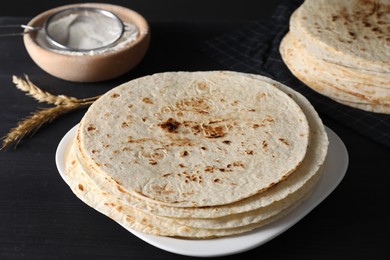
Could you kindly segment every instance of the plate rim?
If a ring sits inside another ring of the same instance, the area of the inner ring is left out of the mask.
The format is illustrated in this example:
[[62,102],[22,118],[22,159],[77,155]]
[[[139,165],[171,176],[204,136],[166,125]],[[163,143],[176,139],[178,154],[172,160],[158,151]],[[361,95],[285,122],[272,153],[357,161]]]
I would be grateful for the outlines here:
[[[301,220],[330,195],[342,181],[347,171],[349,163],[349,157],[347,149],[340,137],[332,130],[329,127],[325,126],[329,141],[328,152],[324,162],[324,173],[315,187],[312,194],[292,211],[285,216],[265,226],[243,234],[213,239],[195,240],[156,236],[142,233],[122,226],[135,236],[151,245],[166,251],[182,255],[200,257],[218,257],[241,253],[255,248],[264,244],[285,232],[291,227]],[[56,150],[55,159],[57,169],[64,182],[68,185],[64,172],[65,170],[65,157],[69,148],[70,141],[76,134],[78,124],[76,124],[62,137]],[[336,164],[338,169],[332,169],[336,167],[330,164]],[[247,243],[242,242],[247,241]]]

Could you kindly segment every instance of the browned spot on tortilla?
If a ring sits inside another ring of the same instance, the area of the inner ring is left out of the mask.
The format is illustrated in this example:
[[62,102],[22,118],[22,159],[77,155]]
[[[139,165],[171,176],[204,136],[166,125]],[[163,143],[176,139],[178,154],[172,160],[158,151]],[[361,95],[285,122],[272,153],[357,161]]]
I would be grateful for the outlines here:
[[180,156],[183,157],[185,157],[189,155],[189,152],[187,151],[182,151],[181,153],[180,151]]
[[212,108],[208,103],[206,98],[199,97],[195,97],[191,98],[185,98],[180,100],[176,103],[176,107],[181,110],[184,111],[189,111],[201,114],[209,114]]
[[126,192],[120,185],[117,185],[116,188],[117,188],[119,192],[123,193],[127,193]]
[[156,165],[157,163],[157,161],[151,159],[150,161],[149,159],[149,164],[152,165]]
[[174,119],[173,118],[169,118],[168,120],[162,123],[158,124],[162,129],[170,133],[177,133],[176,130],[178,129],[181,124]]
[[192,134],[193,132],[195,135],[201,132],[201,127],[199,125],[195,125],[191,127]]
[[121,95],[117,93],[113,93],[111,96],[112,98],[116,98],[120,96]]
[[78,184],[78,189],[82,191],[84,191],[84,186],[82,184]]
[[263,92],[260,92],[256,95],[256,99],[260,99],[266,96],[267,95]]
[[233,161],[233,166],[237,167],[241,167],[244,168],[245,167],[243,163],[244,162],[239,161],[235,161],[234,163]]
[[229,140],[224,140],[222,143],[229,145],[231,144],[231,141]]
[[287,145],[290,145],[288,141],[283,138],[279,138],[278,140]]
[[93,124],[89,124],[87,128],[87,131],[92,131],[96,130],[96,128]]
[[145,103],[150,104],[154,104],[154,103],[150,98],[146,97],[145,97],[141,100]]
[[202,129],[205,137],[208,138],[218,138],[223,137],[227,134],[224,127],[219,125],[215,126],[211,125],[202,125]]
[[212,166],[206,166],[205,169],[206,172],[212,172],[214,169],[214,167]]
[[133,217],[130,215],[126,215],[126,221],[130,222],[134,222],[135,221],[134,217]]
[[199,82],[198,85],[199,89],[202,90],[206,90],[208,88],[208,84],[205,82]]

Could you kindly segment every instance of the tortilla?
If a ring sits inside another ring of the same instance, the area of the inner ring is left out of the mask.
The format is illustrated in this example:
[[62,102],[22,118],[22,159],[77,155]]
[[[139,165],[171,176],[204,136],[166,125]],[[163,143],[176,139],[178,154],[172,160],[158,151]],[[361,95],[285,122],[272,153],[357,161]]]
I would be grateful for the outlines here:
[[390,4],[388,0],[346,0],[342,1],[336,0],[306,0],[294,13],[290,20],[290,30],[292,34],[305,42],[313,55],[328,62],[354,68],[358,68],[364,71],[372,71],[384,73],[390,73],[390,51],[389,53],[390,41],[388,27],[390,20]]
[[[299,112],[307,125],[308,138],[303,158],[294,170],[277,183],[260,192],[231,203],[219,204],[215,206],[207,206],[179,207],[175,205],[166,205],[142,196],[137,196],[125,189],[122,183],[108,175],[106,171],[99,170],[99,164],[92,164],[87,159],[80,141],[81,137],[76,135],[66,161],[66,175],[72,191],[84,202],[98,211],[106,215],[126,228],[154,235],[165,236],[183,237],[192,239],[222,237],[247,232],[270,223],[286,215],[309,196],[320,178],[322,171],[322,166],[327,153],[328,141],[324,126],[316,111],[302,95],[283,85],[268,78],[256,75],[224,71],[212,72],[173,72],[153,75],[154,80],[165,87],[167,82],[158,80],[160,77],[172,79],[177,78],[207,81],[213,83],[213,94],[217,93],[218,79],[223,74],[225,86],[229,86],[230,90],[237,90],[231,83],[241,83],[240,87],[246,90],[260,86],[272,89],[266,92],[268,99],[273,94],[291,101],[299,108],[295,112]],[[110,102],[113,94],[126,95],[133,99],[138,97],[121,90],[123,88],[134,91],[134,86],[132,82],[116,88],[106,94],[111,96]],[[301,124],[300,120],[293,121],[285,120],[280,125],[287,124],[288,131],[295,131],[292,123]],[[127,110],[128,106],[119,106],[116,116]],[[101,126],[94,122],[93,131],[101,130]],[[110,106],[114,105],[102,100],[99,106]],[[87,135],[82,138],[91,138],[98,142],[94,135]],[[256,107],[258,113],[268,112],[272,110],[262,110]],[[79,127],[79,132],[82,128],[87,113]],[[250,184],[244,183],[240,189],[245,189]],[[130,164],[127,169],[130,173],[134,170]],[[249,117],[242,116],[242,121],[246,122]],[[116,152],[111,155],[111,160],[115,160]],[[234,103],[225,96],[225,102]],[[113,126],[115,122],[105,121],[109,125]],[[236,99],[240,98],[240,92],[236,92]],[[229,110],[219,110],[223,113],[229,113]],[[216,187],[210,194],[218,192]],[[278,107],[271,113],[278,113]],[[112,127],[110,131],[116,131],[116,127]],[[180,92],[176,84],[176,93]],[[244,96],[251,94],[247,91]],[[261,95],[261,102],[265,97]],[[104,113],[97,116],[104,117]],[[132,114],[133,121],[136,114]],[[294,153],[289,155],[294,158]],[[242,83],[252,83],[247,85]],[[273,152],[278,152],[276,148]]]
[[309,143],[309,127],[306,117],[301,108],[291,97],[271,84],[242,74],[221,72],[178,72],[160,73],[130,81],[108,92],[92,105],[83,118],[78,129],[79,155],[93,170],[117,183],[125,192],[151,202],[176,207],[199,207],[223,205],[235,202],[265,191],[288,177],[303,162]]
[[390,114],[390,67],[390,39],[387,28],[390,23],[390,2],[385,0],[376,1],[362,0],[326,0],[306,0],[290,17],[289,31],[282,40],[279,49],[283,60],[291,72],[309,87],[321,94],[326,96],[337,102],[348,106],[375,113]]
[[288,196],[297,190],[316,174],[326,155],[328,143],[327,136],[321,120],[318,115],[308,101],[300,94],[277,82],[265,77],[254,75],[229,72],[224,72],[233,75],[244,75],[262,81],[266,81],[288,94],[302,109],[309,123],[310,131],[310,145],[303,161],[293,174],[273,188],[264,192],[239,201],[234,203],[212,207],[191,208],[187,207],[171,207],[150,202],[147,203],[137,196],[134,196],[129,193],[124,192],[124,188],[114,181],[95,171],[86,163],[82,161],[82,158],[77,157],[78,162],[91,179],[100,189],[117,197],[138,209],[160,216],[173,217],[214,218],[248,211],[267,206]]
[[93,183],[82,175],[80,175],[76,164],[69,163],[67,167],[66,175],[69,180],[69,184],[75,194],[85,203],[101,213],[109,217],[126,228],[153,235],[199,239],[222,237],[247,232],[273,222],[288,213],[303,201],[304,198],[287,207],[277,214],[258,222],[233,228],[219,229],[197,228],[190,227],[173,221],[169,219],[156,216],[138,210],[125,204],[120,200],[108,193],[106,193],[97,188]]
[[[280,51],[284,61],[289,68],[291,72],[310,87],[320,93],[335,99],[345,101],[349,103],[363,103],[373,105],[379,105],[385,107],[390,105],[390,89],[385,88],[380,85],[376,85],[371,82],[367,82],[364,80],[360,80],[356,77],[352,77],[331,65],[316,59],[312,56],[310,54],[302,43],[295,37],[289,33],[283,39],[280,46]],[[369,105],[365,110],[373,111],[371,110]]]
[[[176,225],[178,229],[184,228],[211,229],[224,229],[240,227],[261,222],[280,213],[287,208],[301,200],[311,191],[318,181],[320,176],[321,171],[317,171],[316,174],[301,187],[281,200],[275,201],[264,207],[259,208],[241,213],[230,214],[220,217],[198,218],[191,216],[183,218],[171,217],[162,217],[138,208],[137,205],[127,203],[119,199],[113,194],[103,191],[92,181],[78,162],[77,157],[77,150],[74,143],[68,156],[68,176],[73,184],[74,188],[79,190],[74,192],[80,195],[85,192],[91,192],[90,189],[96,190],[96,198],[100,203],[104,199],[100,194],[104,197],[112,197],[111,199],[116,201],[115,206],[118,210],[118,214],[124,214],[133,216],[135,211],[139,219],[146,218],[154,219],[153,222],[160,221],[164,222],[167,227],[172,227],[172,225]],[[88,184],[92,188],[85,188]],[[87,204],[92,204],[95,202],[90,202]]]

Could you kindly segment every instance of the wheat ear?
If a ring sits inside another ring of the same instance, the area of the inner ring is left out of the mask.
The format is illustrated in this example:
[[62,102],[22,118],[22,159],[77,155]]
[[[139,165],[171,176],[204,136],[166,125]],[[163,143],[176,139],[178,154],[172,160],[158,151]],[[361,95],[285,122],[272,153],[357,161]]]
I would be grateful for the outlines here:
[[52,121],[60,115],[68,112],[80,106],[79,104],[75,103],[74,104],[60,105],[53,107],[49,108],[41,109],[33,113],[29,116],[25,118],[17,124],[17,126],[11,129],[8,134],[4,137],[2,142],[2,146],[0,150],[5,148],[11,144],[11,143],[16,142],[16,144],[27,135],[33,132],[38,130],[43,124],[48,123]]
[[78,99],[76,98],[63,95],[59,95],[57,96],[50,93],[46,91],[44,91],[38,87],[30,81],[27,75],[25,75],[25,80],[20,78],[16,76],[13,76],[13,82],[17,88],[25,92],[30,96],[42,103],[43,102],[50,104],[58,105],[78,102]]
[[101,96],[97,96],[88,98],[80,99],[63,95],[59,95],[57,96],[41,89],[34,84],[25,75],[25,80],[15,76],[13,76],[13,82],[17,88],[25,92],[30,96],[37,100],[37,101],[55,105],[56,106],[37,110],[29,116],[18,122],[17,126],[11,129],[5,137],[4,135],[0,150],[4,149],[16,141],[16,146],[26,135],[36,132],[43,124],[49,123],[59,116],[68,112],[81,107],[90,105]]

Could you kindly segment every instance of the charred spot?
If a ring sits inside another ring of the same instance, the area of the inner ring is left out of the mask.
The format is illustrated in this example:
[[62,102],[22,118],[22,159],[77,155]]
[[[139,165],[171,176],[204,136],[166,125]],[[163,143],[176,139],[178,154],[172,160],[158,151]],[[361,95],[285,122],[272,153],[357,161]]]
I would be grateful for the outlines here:
[[187,151],[182,151],[181,153],[180,151],[180,156],[183,157],[185,157],[189,155],[189,152]]
[[224,140],[222,143],[229,145],[231,144],[231,141],[229,140]]
[[113,93],[111,96],[111,98],[117,98],[121,95],[117,93]]
[[176,119],[170,118],[167,121],[162,123],[158,124],[162,129],[170,133],[175,133],[178,128],[179,128],[180,124],[180,123],[175,120]]
[[96,130],[96,128],[93,124],[90,124],[89,126],[88,124],[87,131],[92,131]]
[[382,33],[384,32],[380,29],[381,28],[376,27],[372,28],[372,31],[376,33]]
[[221,180],[218,178],[216,178],[212,181],[215,183],[221,183]]

